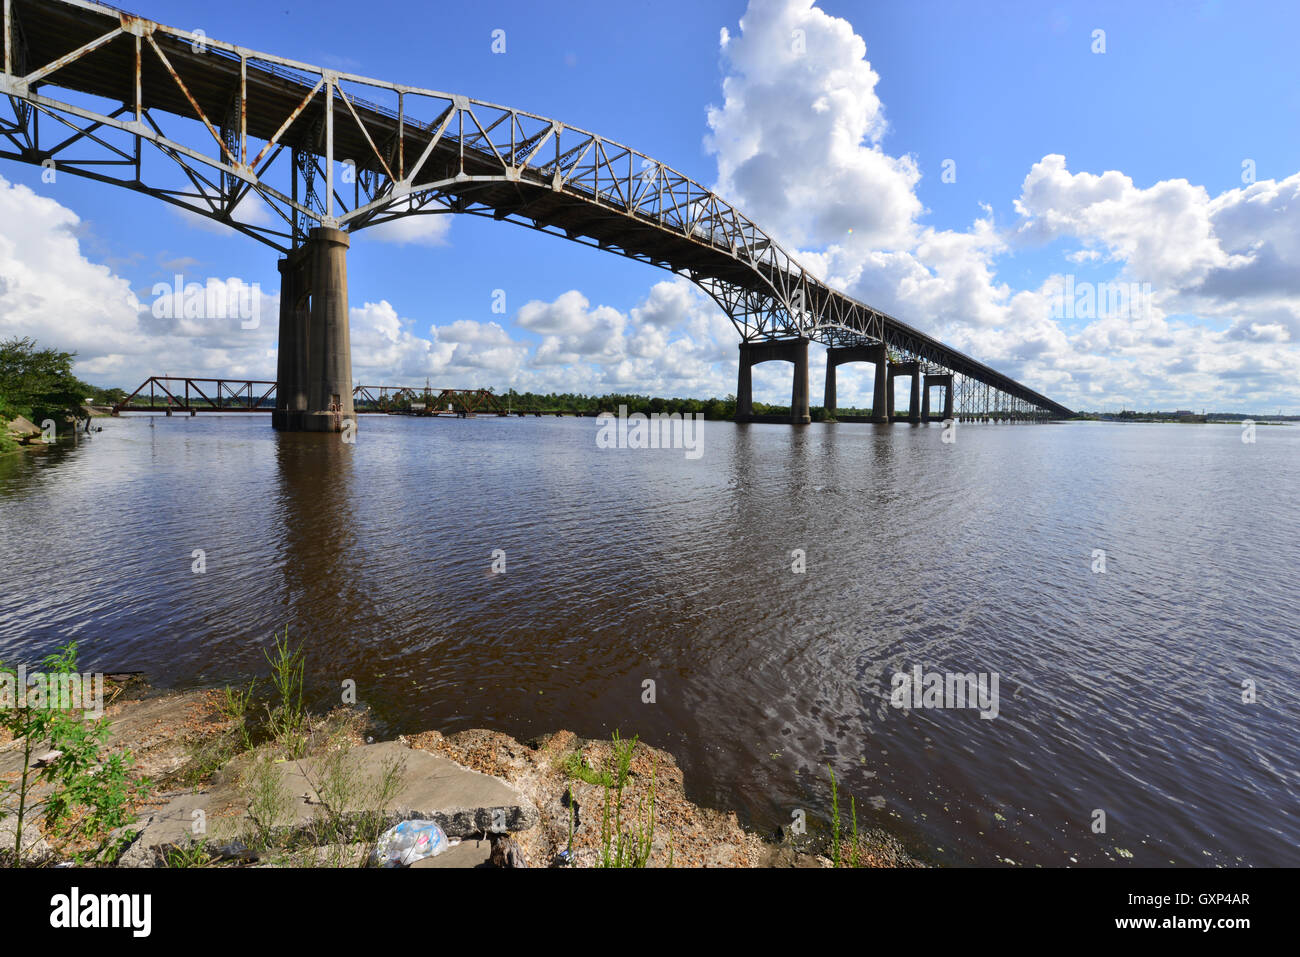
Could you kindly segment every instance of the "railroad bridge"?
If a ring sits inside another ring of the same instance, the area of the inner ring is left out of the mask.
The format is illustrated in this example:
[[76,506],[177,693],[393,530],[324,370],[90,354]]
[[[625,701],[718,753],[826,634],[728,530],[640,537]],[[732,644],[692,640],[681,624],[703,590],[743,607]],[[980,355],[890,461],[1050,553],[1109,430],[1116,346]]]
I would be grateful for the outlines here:
[[[718,303],[740,334],[736,419],[752,418],[751,367],[765,361],[789,361],[794,367],[790,420],[809,422],[808,343],[828,346],[825,404],[830,415],[836,408],[835,368],[846,362],[874,364],[873,420],[890,421],[895,376],[910,378],[909,420],[930,418],[932,390],[941,388],[943,418],[1044,418],[1070,416],[1071,410],[895,318],[823,284],[741,211],[685,175],[643,153],[551,118],[451,94],[315,66],[163,25],[91,0],[3,0],[3,73],[0,77],[0,156],[131,189],[218,221],[277,250],[282,283],[274,427],[285,430],[336,431],[355,418],[348,323],[347,254],[353,234],[402,217],[459,213],[508,221],[688,276]],[[269,227],[237,215],[243,202],[264,203],[273,213]]]

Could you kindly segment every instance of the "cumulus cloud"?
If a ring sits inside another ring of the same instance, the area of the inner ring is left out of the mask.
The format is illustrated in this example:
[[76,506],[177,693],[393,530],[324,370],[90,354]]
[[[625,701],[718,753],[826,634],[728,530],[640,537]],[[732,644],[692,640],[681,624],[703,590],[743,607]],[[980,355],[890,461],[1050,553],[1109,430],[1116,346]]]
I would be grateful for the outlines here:
[[817,9],[810,0],[751,0],[735,37],[724,29],[720,42],[727,75],[723,82],[723,104],[709,109],[707,147],[718,159],[718,190],[783,243],[817,246],[842,240],[851,233],[860,241],[888,248],[909,242],[922,207],[914,191],[920,175],[911,156],[891,156],[880,147],[887,127],[882,104],[875,89],[879,77],[866,58],[866,46],[848,22]]
[[0,323],[6,336],[29,336],[41,340],[56,339],[66,349],[104,354],[131,349],[141,305],[127,281],[112,274],[107,267],[90,262],[83,255],[75,231],[80,223],[79,217],[53,199],[36,194],[26,186],[15,185],[0,177],[0,221],[6,224],[0,235]]
[[[0,220],[6,227],[0,234],[0,337],[24,337],[77,354],[76,373],[94,383],[138,383],[150,375],[167,372],[200,375],[208,372],[235,377],[273,378],[278,297],[239,277],[199,277],[192,261],[166,263],[167,278],[157,286],[135,291],[128,280],[85,257],[77,234],[83,224],[77,215],[54,200],[0,177]],[[181,295],[177,297],[173,270],[181,270]],[[213,304],[232,294],[236,301],[214,310]],[[185,367],[166,367],[179,360]]]
[[[1300,395],[1300,173],[1217,193],[1175,175],[1145,184],[1118,170],[1076,170],[1056,151],[1006,176],[1004,199],[974,212],[964,229],[935,229],[918,195],[922,164],[892,137],[868,45],[849,22],[802,0],[752,0],[737,26],[720,32],[721,101],[705,111],[705,146],[717,162],[716,189],[787,246],[799,261],[832,284],[1073,407],[1203,407],[1245,410],[1294,406]],[[579,289],[526,304],[507,320],[426,325],[384,300],[351,309],[355,376],[372,381],[568,391],[724,395],[734,391],[737,331],[711,300],[683,278],[656,283],[631,309],[593,301]],[[86,258],[76,237],[78,218],[56,202],[0,180],[0,335],[30,335],[82,353],[79,372],[105,382],[156,373],[156,355],[179,357],[190,371],[266,377],[274,374],[276,299],[263,295],[260,329],[190,317],[159,318],[151,308],[155,297]],[[1119,313],[1103,308],[1062,313],[1066,289],[1079,289],[1088,283],[1137,283],[1151,289],[1139,310]],[[445,245],[449,217],[414,216],[369,231],[382,242]],[[1001,272],[1013,256],[1031,248],[1060,260],[1049,276],[1011,283]],[[788,402],[789,367],[773,362],[754,369],[756,399]],[[844,404],[869,404],[870,383],[847,367],[839,375]],[[818,383],[824,356],[813,350],[813,382]]]
[[1124,263],[1134,275],[1160,286],[1185,286],[1200,281],[1212,269],[1240,265],[1240,260],[1226,252],[1215,233],[1209,192],[1182,179],[1161,181],[1144,190],[1135,186],[1131,178],[1115,170],[1096,175],[1085,172],[1070,174],[1064,156],[1052,154],[1035,163],[1022,183],[1021,195],[1013,204],[1021,219],[1018,229],[1019,235],[1042,242],[1066,236],[1079,240],[1089,253],[1098,253],[1106,260]]
[[550,302],[530,301],[516,314],[516,325],[542,336],[526,371],[538,381],[580,392],[630,391],[677,395],[724,395],[735,390],[728,386],[728,370],[721,365],[735,358],[735,329],[705,294],[681,278],[657,282],[643,301],[626,313],[605,305],[593,306],[583,294],[573,289]]
[[421,330],[417,321],[400,316],[390,302],[368,303],[350,310],[354,375],[368,384],[418,384],[426,377],[439,387],[489,387],[497,390],[566,391],[594,394],[621,391],[682,396],[713,396],[734,393],[736,334],[733,326],[704,294],[683,278],[658,282],[640,303],[626,312],[591,301],[579,290],[570,290],[550,301],[531,300],[513,315],[514,332],[499,323],[463,319]]
[[[1121,171],[1071,172],[1064,156],[1047,153],[1026,172],[1005,227],[989,206],[963,231],[924,226],[917,159],[904,151],[886,149],[889,130],[866,43],[845,19],[832,17],[806,0],[751,0],[735,34],[722,30],[723,104],[709,109],[706,145],[718,160],[717,190],[793,249],[797,259],[827,282],[1078,408],[1203,404],[1228,409],[1296,399],[1300,356],[1292,346],[1300,332],[1300,256],[1300,172],[1281,181],[1262,181],[1216,195],[1184,179],[1170,178],[1142,187]],[[1059,252],[1062,270],[1034,287],[1016,288],[998,277],[1003,259],[1031,245]],[[1081,268],[1107,285],[1101,308],[1076,314],[1063,308],[1066,280]],[[1140,309],[1114,314],[1104,306],[1111,285],[1145,289]]]
[[1280,181],[1262,181],[1214,195],[1183,180],[1163,180],[1143,189],[1119,171],[1070,173],[1064,157],[1052,154],[1033,165],[1014,204],[1020,219],[1013,231],[1015,242],[1075,241],[1116,267],[1116,281],[1136,280],[1152,287],[1152,307],[1137,317],[1103,317],[1079,331],[1072,340],[1076,351],[1121,359],[1134,357],[1170,373],[1169,392],[1182,385],[1189,397],[1221,395],[1211,378],[1196,375],[1204,370],[1239,379],[1236,389],[1256,402],[1296,394],[1284,377],[1300,369],[1295,347],[1277,351],[1276,346],[1300,340],[1300,286],[1294,266],[1300,256],[1300,224],[1291,210],[1300,196],[1300,172]]
[[[451,215],[443,213],[423,213],[403,216],[366,229],[365,235],[369,238],[396,245],[411,245],[431,247],[448,245],[451,225]],[[394,212],[402,212],[411,209],[410,200],[393,205]]]

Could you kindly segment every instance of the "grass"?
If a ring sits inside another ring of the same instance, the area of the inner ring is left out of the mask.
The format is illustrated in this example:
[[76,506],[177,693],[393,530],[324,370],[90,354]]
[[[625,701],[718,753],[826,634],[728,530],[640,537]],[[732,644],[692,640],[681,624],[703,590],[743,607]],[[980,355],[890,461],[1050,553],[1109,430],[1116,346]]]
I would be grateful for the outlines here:
[[642,868],[647,866],[652,851],[655,825],[655,771],[652,770],[648,793],[638,801],[636,821],[625,831],[623,824],[623,794],[630,776],[630,767],[638,742],[638,735],[629,740],[623,740],[616,729],[611,738],[611,754],[599,776],[599,783],[603,791],[600,849],[600,866],[607,868]]
[[268,753],[253,754],[253,759],[241,778],[240,787],[247,797],[247,811],[254,830],[251,843],[255,847],[264,849],[270,847],[278,835],[289,822],[292,800],[274,761]]
[[833,866],[838,868],[840,864],[841,846],[840,831],[841,827],[836,778],[832,767],[828,763],[828,769],[830,773],[832,802],[832,856]]
[[[640,738],[624,739],[616,729],[611,738],[609,752],[598,768],[590,765],[579,751],[572,751],[559,758],[556,766],[570,778],[568,818],[568,861],[573,863],[575,821],[573,781],[579,781],[601,789],[602,808],[598,852],[598,866],[624,868],[647,867],[652,852],[656,825],[656,768],[652,768],[648,788],[637,802],[636,818],[625,825],[624,814],[627,787],[632,777],[631,766]],[[669,866],[672,858],[670,849]]]
[[[306,734],[307,714],[295,726],[279,726],[280,735],[264,744],[254,755],[240,782],[252,827],[248,843],[264,851],[281,845],[284,862],[297,866],[344,866],[368,860],[388,824],[389,806],[398,792],[406,762],[396,757],[385,760],[376,776],[364,773],[350,743],[360,719],[356,714],[336,711],[327,717],[317,735]],[[293,820],[293,800],[281,772],[286,749],[303,774],[317,805],[311,820],[304,824]],[[291,746],[284,746],[287,733]]]
[[216,855],[209,850],[207,838],[203,838],[181,846],[175,846],[168,849],[164,855],[164,865],[169,868],[198,868],[210,866],[216,859]]
[[841,819],[836,778],[832,767],[828,764],[830,774],[832,801],[832,859],[834,867],[846,866],[850,868],[856,868],[860,866],[862,846],[860,841],[855,797],[850,795],[851,821],[852,829],[847,858],[845,859],[842,852],[843,841],[841,835]]
[[832,767],[828,764],[830,774],[832,801],[832,859],[834,867],[846,866],[850,868],[859,868],[862,860],[862,843],[859,833],[855,797],[850,795],[851,823],[851,837],[846,858],[843,853],[843,840],[841,834],[841,819],[836,778]]
[[[297,867],[329,867],[362,866],[368,864],[391,817],[389,807],[399,788],[405,768],[404,759],[391,758],[382,763],[378,776],[368,776],[363,773],[354,754],[345,747],[314,756],[311,766],[300,766],[319,803],[313,818],[305,824],[281,828],[259,827],[252,837],[265,852],[273,842],[278,845],[277,863]],[[256,802],[258,793],[272,790],[269,785],[250,777],[248,784],[251,802]],[[279,776],[273,763],[269,773]]]
[[316,824],[314,837],[317,843],[349,842],[375,843],[382,832],[386,809],[396,795],[405,767],[404,759],[390,758],[384,762],[377,778],[365,778],[354,755],[348,750],[338,749],[328,752],[318,760],[315,780],[304,770],[323,807]]
[[253,695],[257,679],[253,679],[246,690],[240,690],[227,686],[223,691],[223,698],[220,704],[220,708],[223,718],[230,722],[238,735],[244,751],[252,750],[253,746],[249,721]]
[[[264,653],[271,670],[265,697],[258,697],[256,678],[245,687],[225,687],[218,698],[217,711],[227,727],[191,748],[190,758],[177,777],[190,787],[209,781],[219,770],[237,760],[242,765],[237,784],[249,820],[235,836],[276,862],[293,866],[337,866],[367,862],[387,825],[390,805],[400,786],[406,762],[390,757],[375,774],[365,774],[351,749],[361,741],[367,719],[362,713],[345,706],[316,719],[304,707],[305,654],[291,645],[286,628]],[[295,820],[295,800],[281,771],[286,761],[296,762],[317,802],[310,821]],[[205,845],[191,845],[167,851],[171,866],[202,866],[217,859]]]
[[600,770],[592,769],[586,762],[585,758],[579,752],[573,752],[565,757],[562,768],[570,776],[591,785],[609,788],[616,785],[616,777],[605,769]]
[[286,625],[283,637],[275,635],[273,651],[264,651],[265,656],[272,669],[271,682],[280,699],[274,706],[267,704],[267,723],[270,734],[292,757],[301,757],[306,751],[306,735],[304,731],[307,718],[303,703],[303,692],[305,668],[305,658],[301,648],[291,649],[288,639],[288,628]]
[[860,832],[855,797],[850,796],[850,830],[846,840],[838,795],[838,786],[832,766],[828,765],[831,784],[831,846],[829,854],[834,867],[858,868],[863,867],[909,867],[926,866],[910,854],[906,847],[895,837],[877,828]]
[[218,735],[201,738],[187,745],[188,755],[187,761],[176,773],[176,777],[184,787],[198,787],[210,780],[217,772],[241,752],[238,739],[235,735],[229,732],[224,732]]

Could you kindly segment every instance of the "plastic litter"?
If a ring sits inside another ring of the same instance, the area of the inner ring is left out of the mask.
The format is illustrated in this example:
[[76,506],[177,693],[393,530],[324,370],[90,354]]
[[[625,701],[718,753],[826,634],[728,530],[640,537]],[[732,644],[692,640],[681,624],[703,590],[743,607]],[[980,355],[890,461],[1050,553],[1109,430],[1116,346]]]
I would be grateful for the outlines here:
[[401,822],[385,832],[378,841],[374,857],[377,864],[387,867],[409,866],[417,861],[443,853],[451,846],[445,834],[437,824],[431,821],[414,819]]

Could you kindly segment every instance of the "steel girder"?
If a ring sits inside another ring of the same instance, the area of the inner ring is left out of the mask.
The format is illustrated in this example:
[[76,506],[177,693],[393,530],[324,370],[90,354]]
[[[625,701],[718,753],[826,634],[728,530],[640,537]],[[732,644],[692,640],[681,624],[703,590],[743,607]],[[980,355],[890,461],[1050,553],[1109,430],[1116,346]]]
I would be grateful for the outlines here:
[[[13,117],[0,116],[0,157],[37,164],[131,189],[211,218],[286,253],[318,225],[356,232],[411,216],[462,213],[510,221],[691,277],[722,307],[744,339],[807,338],[831,346],[885,343],[895,355],[970,378],[1053,415],[1070,415],[1069,409],[902,322],[823,284],[742,212],[677,170],[629,147],[549,118],[457,95],[369,78],[275,56],[162,25],[91,0],[3,0],[4,68],[0,88]],[[248,200],[270,210],[270,222],[240,212]],[[163,129],[180,119],[186,130]],[[162,171],[145,161],[163,159]]]

